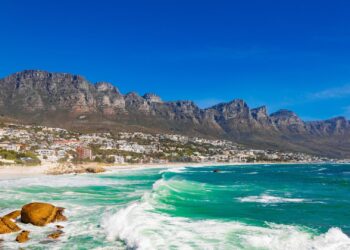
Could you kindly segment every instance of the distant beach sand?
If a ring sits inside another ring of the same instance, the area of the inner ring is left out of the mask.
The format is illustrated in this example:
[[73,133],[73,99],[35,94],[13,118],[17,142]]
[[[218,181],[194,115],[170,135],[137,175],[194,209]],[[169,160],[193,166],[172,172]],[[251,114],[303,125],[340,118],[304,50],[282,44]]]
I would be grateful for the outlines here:
[[[106,171],[125,170],[133,170],[151,168],[172,168],[191,167],[214,166],[233,166],[242,165],[265,164],[301,164],[303,163],[283,162],[271,162],[251,163],[233,162],[227,163],[209,162],[199,163],[187,162],[182,163],[149,163],[145,164],[141,163],[133,164],[128,164],[110,165],[95,163],[87,163],[83,166],[90,167],[103,167]],[[0,166],[0,179],[17,178],[29,176],[42,175],[46,174],[52,169],[58,166],[57,164],[47,164],[39,166]],[[312,164],[311,162],[307,164]]]
[[[92,163],[83,164],[89,167],[102,167],[106,169],[106,171],[119,170],[128,170],[148,168],[170,168],[194,166],[217,166],[224,165],[224,163],[179,163],[145,164],[128,164],[112,165],[108,165]],[[48,165],[34,166],[17,166],[19,165],[14,166],[8,165],[10,166],[0,166],[0,178],[8,178],[23,177],[37,175],[41,175],[46,174],[49,170],[58,166],[57,164],[52,164]],[[228,165],[239,165],[242,163],[231,163]]]

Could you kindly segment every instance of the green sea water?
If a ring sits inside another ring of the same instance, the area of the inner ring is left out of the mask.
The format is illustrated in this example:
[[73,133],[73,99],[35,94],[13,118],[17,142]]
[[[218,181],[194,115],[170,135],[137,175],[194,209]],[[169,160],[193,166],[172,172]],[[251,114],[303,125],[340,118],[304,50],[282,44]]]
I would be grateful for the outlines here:
[[[64,235],[58,240],[48,240],[46,236],[55,229],[56,223],[43,228],[18,223],[20,226],[31,231],[31,240],[20,246],[25,249],[256,249],[350,249],[350,165],[342,164],[315,164],[301,165],[254,165],[207,167],[191,167],[168,169],[119,170],[96,175],[37,176],[24,178],[0,179],[0,215],[20,208],[24,204],[34,201],[49,202],[66,208],[67,222],[57,223],[64,226]],[[14,241],[16,234],[0,235],[4,241],[0,244],[0,249],[19,249],[19,245]],[[219,169],[219,173],[214,173],[213,169]]]

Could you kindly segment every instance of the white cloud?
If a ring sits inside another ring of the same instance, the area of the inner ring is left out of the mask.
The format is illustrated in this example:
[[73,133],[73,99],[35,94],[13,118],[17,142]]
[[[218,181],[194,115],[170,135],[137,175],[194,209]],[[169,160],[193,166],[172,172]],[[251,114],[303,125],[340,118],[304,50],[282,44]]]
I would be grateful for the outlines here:
[[350,84],[339,87],[337,87],[328,89],[318,92],[313,93],[310,95],[310,99],[316,100],[319,99],[328,99],[341,98],[345,97],[350,96]]

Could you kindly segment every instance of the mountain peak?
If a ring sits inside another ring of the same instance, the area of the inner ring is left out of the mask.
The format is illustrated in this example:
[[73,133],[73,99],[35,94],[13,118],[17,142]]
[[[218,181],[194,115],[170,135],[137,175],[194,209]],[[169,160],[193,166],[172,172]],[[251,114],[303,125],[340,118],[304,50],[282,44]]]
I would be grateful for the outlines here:
[[292,111],[285,109],[281,109],[275,112],[270,115],[271,117],[286,118],[294,117],[298,117],[297,114]]
[[111,92],[115,92],[119,93],[118,89],[110,83],[108,82],[98,82],[94,84],[96,85],[95,86],[97,90],[97,91],[102,92],[106,92],[110,91]]
[[35,81],[47,81],[57,82],[61,81],[72,82],[87,82],[87,81],[83,76],[66,73],[49,72],[44,70],[36,70],[32,69],[30,70],[24,70],[13,74],[8,76],[7,79],[12,79],[8,81],[10,81],[14,82],[27,81],[27,80],[32,82]]
[[163,102],[159,96],[155,94],[151,93],[146,93],[143,97],[143,98],[152,103],[161,103]]
[[263,119],[266,120],[268,117],[267,111],[267,107],[265,106],[261,106],[256,108],[251,109],[251,114],[253,118],[259,121]]

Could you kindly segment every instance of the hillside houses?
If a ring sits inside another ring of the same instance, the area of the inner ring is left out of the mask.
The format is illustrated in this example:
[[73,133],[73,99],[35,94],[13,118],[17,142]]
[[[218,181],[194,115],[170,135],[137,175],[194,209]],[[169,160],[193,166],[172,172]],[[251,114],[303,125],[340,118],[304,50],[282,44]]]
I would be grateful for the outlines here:
[[275,161],[298,162],[302,161],[305,162],[327,160],[322,158],[299,153],[294,153],[262,150],[248,149],[236,144],[231,141],[221,140],[211,140],[203,138],[185,136],[174,134],[150,134],[138,132],[133,133],[121,132],[116,134],[106,133],[96,133],[84,134],[68,131],[64,129],[39,126],[25,126],[8,124],[0,128],[0,149],[11,151],[22,152],[30,151],[36,154],[39,159],[44,163],[55,163],[63,161],[74,161],[74,159],[94,161],[99,161],[111,163],[122,164],[126,162],[135,163],[145,163],[186,161],[193,162],[268,162]]

